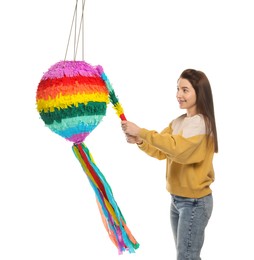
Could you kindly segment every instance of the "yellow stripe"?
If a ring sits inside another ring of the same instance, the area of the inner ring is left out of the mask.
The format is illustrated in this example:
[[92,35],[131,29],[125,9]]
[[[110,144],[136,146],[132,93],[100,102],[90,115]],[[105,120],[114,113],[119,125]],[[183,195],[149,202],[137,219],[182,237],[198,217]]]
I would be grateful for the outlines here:
[[67,95],[63,96],[60,94],[57,98],[53,99],[49,98],[48,100],[42,99],[38,99],[37,102],[37,109],[40,113],[43,109],[46,113],[48,111],[53,112],[55,108],[61,109],[65,109],[71,106],[72,105],[78,106],[78,104],[82,103],[86,104],[90,101],[95,102],[104,102],[109,103],[110,101],[108,95],[103,93],[96,93],[92,94],[85,94]]
[[118,104],[115,104],[114,109],[116,110],[116,114],[119,116],[124,113],[124,111],[120,103],[116,103]]

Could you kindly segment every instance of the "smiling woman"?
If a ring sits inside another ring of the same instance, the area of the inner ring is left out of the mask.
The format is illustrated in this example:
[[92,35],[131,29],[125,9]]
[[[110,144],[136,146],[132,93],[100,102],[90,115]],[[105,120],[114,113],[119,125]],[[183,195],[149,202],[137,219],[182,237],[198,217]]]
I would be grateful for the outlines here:
[[177,98],[181,109],[186,109],[186,113],[175,119],[160,133],[142,128],[131,122],[127,121],[122,121],[122,129],[126,135],[128,143],[137,143],[139,148],[144,152],[150,156],[162,160],[166,160],[166,187],[171,196],[171,209],[170,213],[172,229],[174,237],[177,253],[177,259],[181,260],[187,257],[191,259],[199,260],[204,240],[205,229],[212,213],[213,205],[213,199],[211,185],[214,181],[213,157],[215,152],[218,152],[217,133],[214,114],[213,99],[210,84],[205,74],[201,71],[190,69],[182,71],[177,83]]

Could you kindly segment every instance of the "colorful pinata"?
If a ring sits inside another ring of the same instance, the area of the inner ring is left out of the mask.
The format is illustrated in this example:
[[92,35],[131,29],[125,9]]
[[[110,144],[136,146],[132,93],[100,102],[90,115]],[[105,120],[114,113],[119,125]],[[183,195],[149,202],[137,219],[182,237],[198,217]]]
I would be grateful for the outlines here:
[[89,134],[101,121],[106,112],[107,105],[110,101],[109,98],[109,92],[104,81],[101,77],[98,70],[90,65],[82,61],[63,61],[55,64],[44,74],[39,84],[37,92],[37,108],[40,114],[41,118],[51,130],[68,140],[74,143],[82,143]]
[[49,69],[43,76],[38,86],[36,95],[37,109],[41,118],[49,129],[67,140],[73,143],[72,149],[76,157],[79,161],[96,195],[96,200],[98,204],[103,223],[112,241],[117,247],[120,255],[124,251],[135,252],[139,245],[128,228],[125,220],[115,200],[111,189],[105,178],[96,165],[90,152],[83,142],[88,135],[95,129],[105,116],[108,103],[112,103],[117,114],[122,120],[125,120],[123,110],[108,79],[100,65],[95,67],[83,61],[60,61],[49,68]]

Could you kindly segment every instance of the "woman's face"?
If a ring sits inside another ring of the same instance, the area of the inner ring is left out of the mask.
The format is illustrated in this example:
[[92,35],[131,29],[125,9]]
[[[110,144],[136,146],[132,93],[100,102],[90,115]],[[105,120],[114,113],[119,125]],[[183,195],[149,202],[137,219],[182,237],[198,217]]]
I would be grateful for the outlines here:
[[187,111],[187,116],[192,116],[196,114],[197,113],[196,108],[196,94],[195,90],[191,84],[187,79],[180,78],[177,83],[177,95],[176,93],[177,100],[181,109],[186,109]]

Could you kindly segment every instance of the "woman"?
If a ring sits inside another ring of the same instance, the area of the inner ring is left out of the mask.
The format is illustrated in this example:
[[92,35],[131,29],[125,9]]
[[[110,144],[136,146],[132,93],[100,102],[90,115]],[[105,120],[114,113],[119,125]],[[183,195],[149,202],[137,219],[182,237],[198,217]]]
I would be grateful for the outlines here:
[[171,224],[177,252],[177,260],[191,259],[192,260],[200,260],[201,250],[204,242],[205,230],[212,213],[213,205],[212,191],[210,186],[214,181],[213,159],[214,153],[218,153],[218,145],[216,125],[211,87],[208,79],[204,73],[200,71],[192,69],[187,69],[182,72],[177,82],[177,92],[176,96],[181,109],[185,109],[186,113],[173,120],[162,132],[153,131],[142,128],[131,122],[127,121],[122,121],[122,128],[129,143],[136,143],[140,149],[149,155],[160,160],[166,159],[166,187],[171,196],[171,207],[170,214]]

